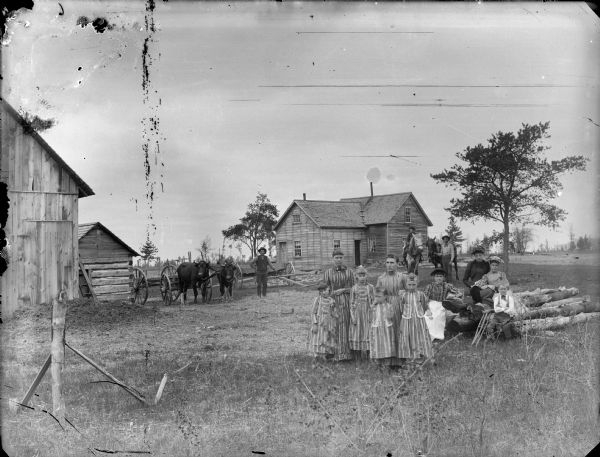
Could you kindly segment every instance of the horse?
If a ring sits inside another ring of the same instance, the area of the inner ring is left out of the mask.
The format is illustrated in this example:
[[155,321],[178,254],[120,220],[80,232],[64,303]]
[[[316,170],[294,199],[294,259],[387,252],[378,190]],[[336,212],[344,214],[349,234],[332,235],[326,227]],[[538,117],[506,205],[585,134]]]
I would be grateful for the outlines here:
[[413,272],[418,276],[418,266],[422,259],[422,252],[423,248],[420,237],[415,234],[408,241],[408,243],[405,243],[404,254],[405,261],[407,266],[408,274]]
[[429,262],[433,264],[434,268],[438,268],[438,264],[441,268],[442,265],[441,260],[441,247],[435,238],[428,238],[426,245],[428,252],[428,258]]
[[221,268],[217,274],[218,279],[220,288],[221,298],[227,300],[233,299],[232,288],[233,290],[233,284],[235,280],[235,276],[236,266],[232,263],[225,263]]
[[181,305],[185,304],[187,297],[186,297],[188,288],[192,287],[194,294],[194,304],[197,304],[197,297],[198,293],[197,288],[198,283],[208,270],[208,263],[204,261],[197,262],[186,262],[182,263],[178,266],[176,271],[178,276],[179,290],[175,298],[175,300],[181,296]]

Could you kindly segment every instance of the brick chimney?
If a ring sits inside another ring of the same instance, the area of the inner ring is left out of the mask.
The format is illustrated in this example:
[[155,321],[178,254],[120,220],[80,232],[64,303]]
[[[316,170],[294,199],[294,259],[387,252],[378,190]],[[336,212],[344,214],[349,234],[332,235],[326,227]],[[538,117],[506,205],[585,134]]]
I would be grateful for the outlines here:
[[373,182],[370,182],[370,194],[372,198],[374,194],[373,193]]
[[303,193],[303,200],[306,200],[306,193]]

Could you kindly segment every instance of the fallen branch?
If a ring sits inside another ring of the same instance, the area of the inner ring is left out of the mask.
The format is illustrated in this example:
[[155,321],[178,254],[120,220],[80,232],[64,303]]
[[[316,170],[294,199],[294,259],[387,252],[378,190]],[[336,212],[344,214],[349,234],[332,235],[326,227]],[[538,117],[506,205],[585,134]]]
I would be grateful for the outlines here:
[[296,281],[290,279],[284,276],[274,276],[271,278],[276,278],[281,279],[290,283],[296,285],[303,287],[309,287],[309,285]]
[[78,355],[95,368],[125,390],[131,395],[139,401],[147,405],[151,404],[140,394],[134,389],[116,378],[103,368],[88,357],[82,353],[65,342],[65,346],[72,350],[76,354]]

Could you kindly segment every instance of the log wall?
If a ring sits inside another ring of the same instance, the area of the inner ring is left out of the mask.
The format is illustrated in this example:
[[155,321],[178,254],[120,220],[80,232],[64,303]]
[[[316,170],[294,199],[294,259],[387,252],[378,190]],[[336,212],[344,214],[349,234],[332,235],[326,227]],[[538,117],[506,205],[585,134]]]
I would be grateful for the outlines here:
[[0,177],[8,185],[8,195],[10,199],[10,210],[6,228],[7,240],[10,244],[10,256],[8,269],[0,280],[0,290],[2,294],[2,317],[12,315],[16,309],[26,305],[34,305],[52,300],[63,286],[67,293],[67,299],[73,299],[78,292],[75,260],[78,256],[77,232],[78,224],[78,186],[71,176],[31,135],[27,134],[14,116],[10,115],[3,108],[1,123]]
[[[96,226],[79,239],[79,250],[80,260],[88,272],[95,294],[99,300],[110,300],[119,298],[126,299],[132,287],[132,281],[131,268],[133,264],[131,253],[110,235],[100,228]],[[85,291],[85,278],[80,270],[79,283]]]

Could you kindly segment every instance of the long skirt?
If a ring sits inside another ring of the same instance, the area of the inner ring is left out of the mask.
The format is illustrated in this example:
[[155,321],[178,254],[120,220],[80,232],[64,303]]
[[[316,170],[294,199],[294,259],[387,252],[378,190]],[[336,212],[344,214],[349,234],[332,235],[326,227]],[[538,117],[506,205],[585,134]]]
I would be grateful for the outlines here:
[[339,314],[339,318],[337,320],[336,336],[337,336],[334,354],[334,361],[340,361],[352,359],[349,342],[349,330],[351,318],[350,319],[349,297],[345,294],[335,298]]
[[370,325],[368,304],[365,302],[358,305],[356,309],[356,323],[351,323],[349,329],[349,345],[351,350],[360,351],[366,351],[370,349],[369,338],[369,329]]
[[376,327],[370,327],[370,359],[386,359],[395,357],[396,351],[394,333],[394,325],[386,326],[383,322],[383,325]]
[[400,321],[399,332],[397,336],[398,343],[397,348],[397,358],[416,359],[422,356],[430,358],[433,354],[433,350],[431,340],[425,320],[425,317],[414,317],[408,319],[404,318]]
[[308,350],[315,356],[320,356],[333,355],[335,352],[336,343],[335,330],[335,323],[328,315],[326,319],[322,319],[317,328],[317,333],[313,333],[309,329],[308,342]]

